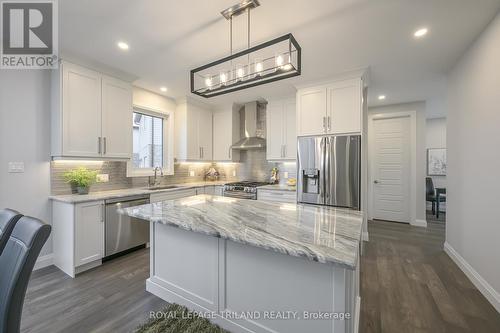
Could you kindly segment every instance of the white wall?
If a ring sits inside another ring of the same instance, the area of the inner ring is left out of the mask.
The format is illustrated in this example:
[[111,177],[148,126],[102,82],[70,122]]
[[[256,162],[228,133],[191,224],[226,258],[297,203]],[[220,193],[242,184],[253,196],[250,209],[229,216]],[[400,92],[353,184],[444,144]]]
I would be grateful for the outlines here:
[[[499,212],[500,166],[500,13],[487,28],[460,60],[449,75],[447,133],[448,158],[447,193],[447,217],[446,240],[449,253],[456,254],[453,258],[463,259],[462,265],[464,269],[500,312],[500,265],[498,261],[500,254],[500,216]],[[477,273],[475,277],[470,273],[472,268]]]
[[[36,217],[51,225],[51,211],[48,197],[50,193],[50,70],[0,70],[0,208],[9,207],[17,210],[24,214]],[[8,165],[10,161],[25,162],[25,173],[8,173]],[[50,238],[42,251],[41,255],[52,252],[52,242]]]
[[[432,119],[427,119],[426,124],[426,149],[433,148],[446,148],[446,118],[434,118]],[[435,187],[446,187],[446,176],[432,176],[433,182]]]
[[[417,220],[426,221],[425,190],[426,160],[425,150],[426,142],[426,134],[425,130],[426,124],[426,106],[425,102],[416,102],[414,103],[408,103],[369,108],[368,111],[369,114],[377,114],[399,112],[416,111],[416,142],[416,165],[414,166],[416,170],[416,209],[415,214]],[[371,161],[370,152],[369,153],[369,166]]]

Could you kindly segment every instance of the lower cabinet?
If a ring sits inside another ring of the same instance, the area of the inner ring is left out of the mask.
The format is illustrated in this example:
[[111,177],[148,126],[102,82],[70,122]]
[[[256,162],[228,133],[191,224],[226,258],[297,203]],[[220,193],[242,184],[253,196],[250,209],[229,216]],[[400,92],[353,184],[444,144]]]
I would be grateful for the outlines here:
[[90,263],[94,261],[102,259],[104,255],[104,203],[100,201],[101,202],[92,202],[75,205],[75,266],[78,266]]
[[195,188],[189,188],[187,189],[182,189],[171,191],[158,193],[154,193],[150,195],[150,202],[152,203],[159,202],[167,200],[179,199],[180,198],[197,195],[197,189]]
[[294,191],[272,190],[266,189],[258,189],[257,192],[257,200],[267,201],[272,202],[295,203],[296,203],[296,192]]
[[222,196],[223,194],[223,186],[215,185],[208,185],[204,187],[204,194],[211,195]]
[[54,264],[64,272],[72,277],[78,273],[96,266],[100,265],[104,254],[104,201],[96,201],[76,204],[53,201],[53,242]]

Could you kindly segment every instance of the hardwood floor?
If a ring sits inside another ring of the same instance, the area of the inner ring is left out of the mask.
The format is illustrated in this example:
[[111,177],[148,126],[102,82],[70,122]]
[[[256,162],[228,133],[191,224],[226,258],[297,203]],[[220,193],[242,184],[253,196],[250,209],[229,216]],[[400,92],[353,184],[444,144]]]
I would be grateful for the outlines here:
[[365,254],[362,258],[361,273],[361,318],[360,333],[381,332],[385,333],[418,332],[456,332],[495,333],[500,332],[500,315],[452,261],[443,250],[445,235],[445,224],[440,215],[440,221],[428,221],[428,228],[421,228],[393,222],[375,221],[369,223],[369,232],[370,242],[365,244]]
[[[500,316],[460,270],[442,250],[445,224],[441,222],[430,222],[428,228],[421,228],[395,223],[379,221],[369,223],[370,242],[366,243],[365,254],[362,258],[361,275],[361,333],[379,332],[383,333],[438,332],[470,332],[479,333],[500,332]],[[53,266],[34,272],[29,285],[23,312],[22,332],[56,333],[61,332],[130,332],[149,316],[149,311],[160,310],[167,303],[145,291],[145,280],[149,274],[149,250],[142,250],[117,259],[79,275],[73,280]]]
[[22,332],[56,333],[61,332],[83,333],[92,332],[130,332],[149,317],[149,311],[161,309],[166,303],[162,300],[145,291],[145,281],[149,274],[149,249],[144,249],[106,263],[98,268],[83,273],[72,279],[54,266],[48,267],[34,272],[29,284],[24,306],[21,327]]

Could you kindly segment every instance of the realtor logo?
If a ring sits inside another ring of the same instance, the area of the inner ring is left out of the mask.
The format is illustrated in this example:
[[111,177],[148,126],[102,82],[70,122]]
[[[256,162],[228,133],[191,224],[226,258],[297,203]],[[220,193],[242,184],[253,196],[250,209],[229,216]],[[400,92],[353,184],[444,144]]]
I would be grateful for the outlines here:
[[58,62],[57,52],[58,50],[57,27],[57,4],[56,0],[47,0],[13,1],[0,1],[1,33],[2,38],[0,58],[0,68],[5,69],[48,69],[57,68]]

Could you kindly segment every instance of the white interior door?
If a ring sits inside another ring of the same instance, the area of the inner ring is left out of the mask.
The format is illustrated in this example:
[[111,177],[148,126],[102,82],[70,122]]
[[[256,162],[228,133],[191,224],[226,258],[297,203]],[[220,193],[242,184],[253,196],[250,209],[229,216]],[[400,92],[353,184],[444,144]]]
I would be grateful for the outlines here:
[[411,120],[410,116],[404,116],[400,117],[373,119],[372,130],[372,175],[371,179],[373,183],[373,218],[378,219],[392,221],[409,223],[411,219],[410,203],[411,197]]

